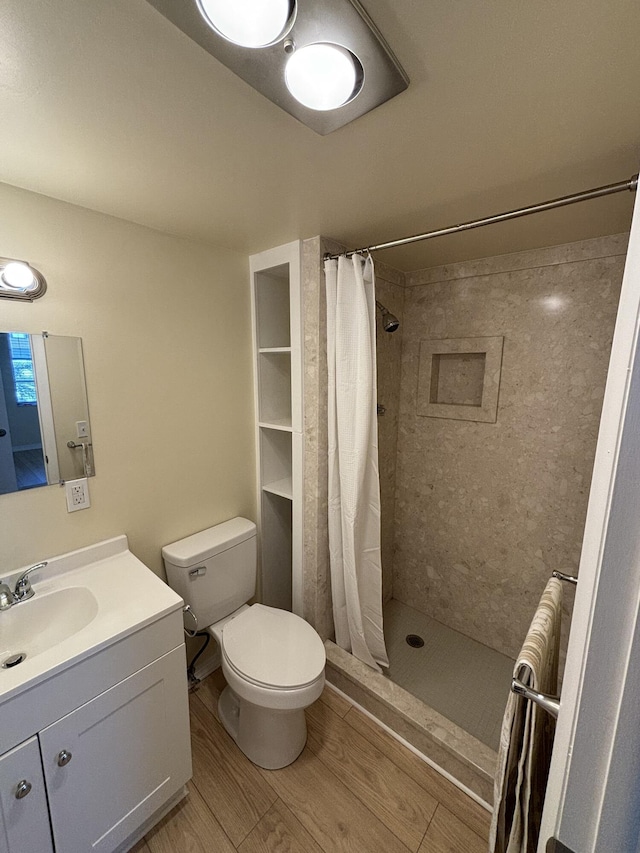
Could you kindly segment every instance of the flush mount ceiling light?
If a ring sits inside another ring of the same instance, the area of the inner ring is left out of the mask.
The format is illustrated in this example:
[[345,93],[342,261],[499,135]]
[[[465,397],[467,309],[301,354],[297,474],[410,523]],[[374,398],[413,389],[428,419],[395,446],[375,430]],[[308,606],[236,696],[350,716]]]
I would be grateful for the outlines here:
[[43,295],[46,290],[46,282],[41,273],[26,262],[7,258],[0,258],[0,298],[10,298],[27,300],[31,301]]
[[290,92],[298,102],[312,110],[323,111],[336,109],[348,103],[360,93],[364,79],[364,71],[357,57],[349,51],[339,46],[325,43],[318,43],[305,46],[292,53],[286,64],[285,73],[285,82]]
[[295,15],[296,3],[290,0],[224,0],[195,0],[206,22],[225,39],[239,46],[251,48],[261,48],[275,43],[283,38],[291,28]]
[[406,74],[370,18],[357,0],[147,0],[160,12],[193,40],[266,97],[321,135],[332,132],[373,109],[406,89],[409,82]]

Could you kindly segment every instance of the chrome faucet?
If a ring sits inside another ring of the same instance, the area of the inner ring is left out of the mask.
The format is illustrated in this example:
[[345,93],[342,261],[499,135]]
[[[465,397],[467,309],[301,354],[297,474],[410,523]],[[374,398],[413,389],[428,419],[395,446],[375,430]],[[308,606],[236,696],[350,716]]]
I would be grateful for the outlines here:
[[47,566],[47,560],[30,567],[21,574],[16,582],[15,588],[13,592],[6,583],[0,583],[0,611],[5,610],[17,603],[28,600],[35,594],[30,582],[29,576],[32,572]]

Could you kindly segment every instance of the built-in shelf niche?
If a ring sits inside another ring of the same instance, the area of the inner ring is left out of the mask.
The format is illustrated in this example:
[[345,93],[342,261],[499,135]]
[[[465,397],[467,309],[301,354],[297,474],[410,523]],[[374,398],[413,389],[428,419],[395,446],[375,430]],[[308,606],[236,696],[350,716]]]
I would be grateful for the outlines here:
[[260,351],[258,355],[258,370],[260,423],[267,424],[274,424],[284,427],[292,427],[291,369],[291,353],[279,351]]
[[260,432],[261,451],[260,455],[262,468],[262,489],[290,500],[293,498],[292,485],[292,437],[290,433],[263,427]]
[[303,470],[301,330],[302,322],[300,291],[300,243],[296,242],[251,257],[257,425],[256,434],[260,547],[260,600],[267,605],[292,610],[302,616],[302,482]]
[[262,599],[271,606],[292,611],[293,529],[293,507],[292,500],[264,491],[262,497]]
[[255,276],[256,294],[256,315],[258,348],[262,351],[266,349],[290,348],[291,342],[289,275],[289,264],[284,264],[274,268],[257,272]]

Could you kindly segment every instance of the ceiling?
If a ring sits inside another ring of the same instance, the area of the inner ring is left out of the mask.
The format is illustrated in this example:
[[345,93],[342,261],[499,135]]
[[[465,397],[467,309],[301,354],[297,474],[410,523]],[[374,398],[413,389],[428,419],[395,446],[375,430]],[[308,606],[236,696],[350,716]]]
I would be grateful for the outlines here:
[[[261,96],[178,30],[144,0],[4,0],[0,5],[0,112],[3,128],[0,146],[0,181],[176,234],[249,253],[320,233],[358,248],[630,178],[640,161],[640,111],[638,107],[640,4],[635,0],[536,0],[362,0],[411,79],[408,91],[327,137],[320,137]],[[633,194],[623,194],[378,254],[381,260],[406,270],[619,232],[629,228]]]

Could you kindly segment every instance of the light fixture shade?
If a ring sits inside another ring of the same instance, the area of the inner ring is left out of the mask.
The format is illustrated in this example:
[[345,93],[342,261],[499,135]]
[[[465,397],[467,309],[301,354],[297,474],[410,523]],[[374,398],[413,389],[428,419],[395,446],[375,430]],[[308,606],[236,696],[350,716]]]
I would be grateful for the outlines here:
[[295,0],[197,0],[198,6],[207,23],[218,33],[230,42],[243,47],[260,48],[274,44],[283,38],[291,27],[295,14]]
[[[329,134],[406,90],[409,82],[406,74],[359,0],[290,0],[290,4],[280,15],[279,23],[260,36],[249,39],[231,31],[221,19],[214,20],[218,9],[257,9],[270,4],[273,0],[146,0],[206,51],[275,104],[321,135]],[[338,108],[329,108],[323,105],[307,106],[291,93],[284,76],[289,57],[316,43],[340,46],[352,57],[356,70],[356,81],[352,90],[338,98]],[[248,49],[237,44],[240,40],[263,45],[258,49]],[[288,9],[289,17],[283,24]],[[208,14],[204,11],[206,2]]]
[[285,70],[286,85],[295,99],[308,108],[319,111],[334,110],[350,102],[358,94],[362,87],[364,76],[361,63],[350,51],[338,45],[327,43],[316,43],[299,48],[289,57]]
[[27,262],[4,258],[0,258],[0,297],[23,299],[31,301],[43,295],[46,290],[46,281],[39,271],[30,266]]

